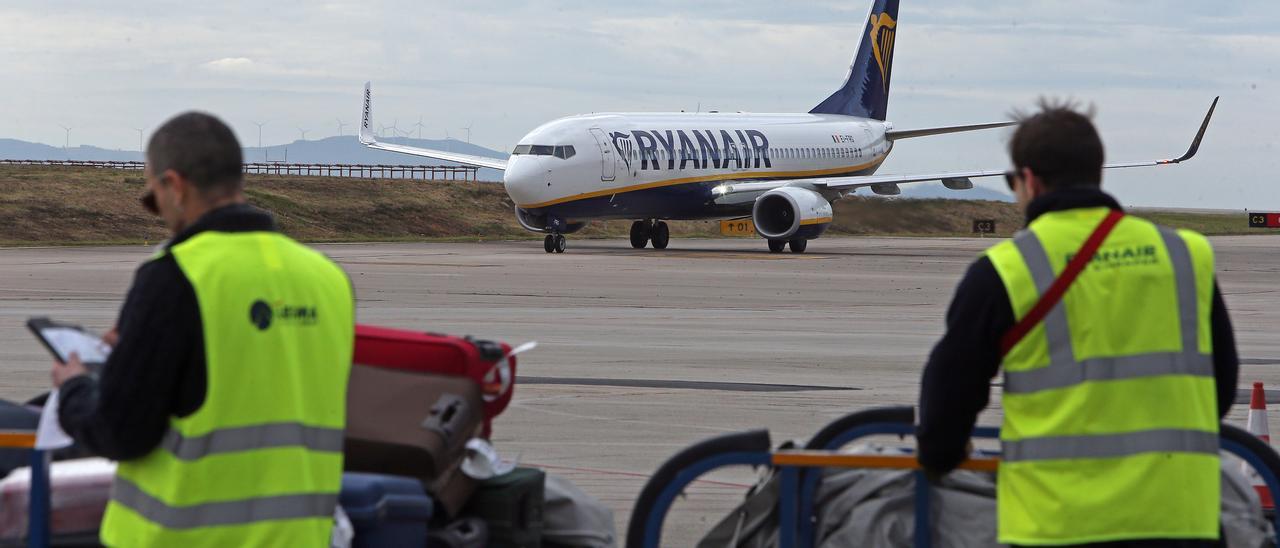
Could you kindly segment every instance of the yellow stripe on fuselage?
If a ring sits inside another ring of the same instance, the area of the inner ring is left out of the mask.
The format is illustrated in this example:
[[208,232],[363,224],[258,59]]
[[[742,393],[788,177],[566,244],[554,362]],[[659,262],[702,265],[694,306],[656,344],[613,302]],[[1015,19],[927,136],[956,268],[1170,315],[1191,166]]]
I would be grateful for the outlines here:
[[535,209],[574,201],[681,184],[738,179],[750,180],[759,179],[819,177],[818,176],[847,174],[860,171],[877,165],[883,161],[883,157],[864,164],[816,170],[777,172],[750,172],[728,173],[704,176],[671,179],[573,195],[539,203],[518,205],[524,209]]

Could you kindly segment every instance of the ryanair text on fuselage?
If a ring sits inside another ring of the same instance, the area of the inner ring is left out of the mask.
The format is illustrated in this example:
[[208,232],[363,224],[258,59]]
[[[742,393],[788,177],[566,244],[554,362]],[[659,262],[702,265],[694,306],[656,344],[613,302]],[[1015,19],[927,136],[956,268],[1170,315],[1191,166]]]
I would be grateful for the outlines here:
[[[639,170],[666,170],[746,168],[771,167],[768,138],[761,131],[752,129],[736,130],[688,130],[634,130],[630,132],[611,132],[610,137],[617,153],[630,169],[635,158],[640,161]],[[659,151],[665,152],[660,158]]]

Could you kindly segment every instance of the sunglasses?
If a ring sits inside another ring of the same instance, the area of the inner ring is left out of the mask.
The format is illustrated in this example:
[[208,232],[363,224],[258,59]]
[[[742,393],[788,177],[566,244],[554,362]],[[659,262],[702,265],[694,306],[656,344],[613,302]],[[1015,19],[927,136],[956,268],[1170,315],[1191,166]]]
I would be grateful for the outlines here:
[[1020,177],[1019,173],[1015,170],[1010,170],[1003,173],[1004,178],[1007,184],[1010,191],[1014,191],[1015,181],[1019,179]]
[[154,191],[147,191],[140,199],[141,205],[149,212],[154,215],[159,215],[159,211],[156,196]]

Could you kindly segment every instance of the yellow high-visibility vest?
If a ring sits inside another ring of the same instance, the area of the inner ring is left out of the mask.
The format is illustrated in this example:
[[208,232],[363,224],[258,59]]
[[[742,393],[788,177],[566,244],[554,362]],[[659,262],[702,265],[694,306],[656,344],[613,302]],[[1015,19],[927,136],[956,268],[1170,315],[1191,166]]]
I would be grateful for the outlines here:
[[[998,529],[1000,542],[1027,545],[1055,545],[1139,539],[1215,539],[1219,536],[1220,487],[1218,423],[1210,324],[1215,259],[1208,241],[1198,233],[1161,227],[1128,215],[1119,222],[1082,273],[1044,320],[1004,356],[1002,459],[997,482]],[[1109,211],[1105,208],[1082,208],[1043,214],[1018,235],[986,251],[1002,280],[1018,320],[1027,314]]]
[[185,548],[243,546],[328,546],[341,479],[345,399],[354,342],[353,294],[347,276],[326,257],[275,232],[215,232],[209,230],[173,246],[169,251],[195,290],[203,328],[207,381],[206,399],[198,410],[186,417],[171,417],[169,429],[159,447],[144,457],[120,463],[101,531],[101,541],[108,546],[175,546]]

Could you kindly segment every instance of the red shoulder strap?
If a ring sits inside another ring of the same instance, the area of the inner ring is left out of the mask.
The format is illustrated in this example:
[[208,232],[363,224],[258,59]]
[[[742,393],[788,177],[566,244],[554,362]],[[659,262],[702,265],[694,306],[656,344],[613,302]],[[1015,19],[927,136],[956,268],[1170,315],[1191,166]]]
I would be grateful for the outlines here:
[[1001,356],[1005,355],[1016,345],[1038,324],[1059,301],[1096,253],[1101,244],[1124,215],[1122,211],[1112,211],[1099,225],[1085,242],[1081,248],[1026,316],[1005,334],[1001,340]]

